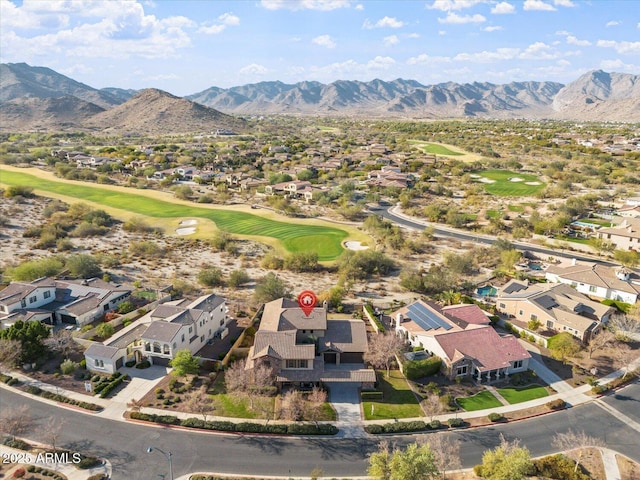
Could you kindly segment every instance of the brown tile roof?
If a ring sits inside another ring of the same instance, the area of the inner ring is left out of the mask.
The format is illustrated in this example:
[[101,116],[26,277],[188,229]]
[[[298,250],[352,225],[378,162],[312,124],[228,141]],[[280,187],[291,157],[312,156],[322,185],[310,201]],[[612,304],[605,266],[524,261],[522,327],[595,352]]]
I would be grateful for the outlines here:
[[366,324],[361,320],[351,320],[345,319],[343,320],[329,320],[327,323],[327,328],[325,336],[320,339],[319,351],[325,351],[329,350],[341,352],[365,352],[367,349]]
[[269,346],[283,359],[313,359],[315,356],[315,344],[296,344],[296,334],[295,330],[283,332],[274,332],[257,330],[254,341],[254,352],[253,357],[265,355]]
[[403,318],[401,325],[403,328],[412,333],[421,334],[426,334],[432,336],[447,331],[442,328],[433,329],[426,331],[417,323],[411,319],[412,314],[409,310],[409,306],[415,304],[419,304],[439,317],[446,323],[452,327],[450,331],[458,331],[464,328],[455,323],[452,319],[446,317],[443,313],[440,306],[432,302],[421,300],[419,300],[411,304],[404,306],[392,313],[392,318],[395,320],[398,314],[401,314]]
[[[604,265],[588,262],[590,263],[578,263],[574,265],[566,267],[553,265],[547,269],[547,273],[554,275],[567,280],[620,291],[635,294],[640,293],[640,286],[620,279],[616,276],[617,268],[609,267]],[[635,272],[629,270],[630,278],[638,281],[640,278]]]
[[265,304],[260,324],[260,330],[271,331],[306,330],[326,330],[327,326],[327,319],[326,310],[321,307],[315,307],[308,318],[303,312],[297,302],[289,299],[281,298]]
[[510,335],[503,337],[497,334],[493,328],[485,327],[468,330],[441,334],[434,337],[445,352],[449,360],[459,359],[463,356],[472,359],[480,371],[485,371],[508,367],[512,361],[528,359],[532,356],[522,347],[516,338]]
[[442,311],[447,317],[459,320],[466,324],[465,326],[459,324],[462,328],[466,328],[466,325],[470,324],[479,325],[488,325],[490,322],[489,318],[479,306],[475,304],[461,304],[442,307]]

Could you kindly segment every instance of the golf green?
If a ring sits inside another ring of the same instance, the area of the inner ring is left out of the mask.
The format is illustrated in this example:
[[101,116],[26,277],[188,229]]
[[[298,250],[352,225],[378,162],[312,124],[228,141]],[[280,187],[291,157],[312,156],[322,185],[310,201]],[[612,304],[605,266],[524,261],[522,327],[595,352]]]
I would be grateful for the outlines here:
[[485,179],[484,186],[485,190],[489,193],[498,196],[521,197],[534,195],[545,188],[546,184],[539,179],[536,175],[524,173],[517,173],[506,170],[486,170],[476,172],[476,175]]
[[213,221],[219,229],[238,235],[271,237],[280,241],[285,249],[291,252],[312,251],[317,252],[321,261],[335,260],[343,251],[342,243],[348,235],[344,230],[327,226],[285,222],[264,218],[251,214],[234,210],[213,209],[173,203],[148,197],[141,194],[121,192],[102,188],[96,185],[80,183],[72,184],[48,180],[24,173],[2,170],[0,178],[0,182],[9,185],[26,185],[38,190],[76,198],[142,215],[161,218],[199,217]]

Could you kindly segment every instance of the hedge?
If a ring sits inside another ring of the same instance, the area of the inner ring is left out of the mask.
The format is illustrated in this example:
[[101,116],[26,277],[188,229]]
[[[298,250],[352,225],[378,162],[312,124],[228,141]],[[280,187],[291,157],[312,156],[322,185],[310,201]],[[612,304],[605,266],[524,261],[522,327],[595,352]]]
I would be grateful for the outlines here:
[[449,418],[447,422],[450,427],[454,428],[461,427],[465,425],[465,421],[461,418]]
[[408,361],[403,365],[403,371],[408,380],[415,380],[424,377],[436,374],[440,370],[442,361],[438,356],[433,356],[428,359]]
[[79,407],[87,410],[94,411],[101,411],[103,407],[99,405],[92,403],[81,401],[76,400],[68,397],[43,390],[38,387],[32,386],[28,386],[26,389],[27,393],[43,397],[44,398],[63,403]]
[[381,391],[362,391],[361,393],[361,397],[363,401],[370,400],[379,399],[383,399],[383,392]]
[[20,381],[16,378],[12,377],[8,375],[2,374],[0,372],[0,381],[10,386],[17,384]]
[[370,318],[375,324],[378,329],[379,333],[385,333],[386,331],[385,327],[384,326],[380,321],[376,315],[375,315],[373,307],[369,304],[365,304],[364,308],[365,308],[370,317]]
[[101,398],[105,398],[106,397],[117,387],[125,380],[126,376],[119,376],[114,380],[102,387],[99,393]]
[[565,408],[565,401],[561,399],[557,399],[546,403],[547,408],[551,410],[560,410],[564,408]]
[[431,427],[423,421],[413,421],[409,422],[398,422],[379,424],[366,425],[364,430],[368,433],[373,434],[405,433],[425,431],[431,429]]
[[320,424],[317,426],[314,424],[263,424],[248,422],[235,423],[226,421],[206,421],[196,418],[190,418],[181,420],[177,417],[170,415],[163,415],[147,414],[140,412],[130,412],[130,418],[137,420],[147,421],[157,423],[173,425],[179,425],[185,427],[219,431],[234,432],[251,433],[291,435],[334,435],[338,432],[338,428],[331,424]]

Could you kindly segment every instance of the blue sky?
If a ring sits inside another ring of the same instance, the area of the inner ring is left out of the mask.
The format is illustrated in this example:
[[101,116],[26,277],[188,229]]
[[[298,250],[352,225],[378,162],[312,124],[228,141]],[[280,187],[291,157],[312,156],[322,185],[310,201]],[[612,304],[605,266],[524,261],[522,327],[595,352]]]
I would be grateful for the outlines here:
[[335,80],[412,79],[427,85],[449,81],[505,83],[526,80],[550,80],[565,83],[592,69],[640,74],[640,0],[428,0],[424,1],[272,0],[212,1],[114,0],[0,0],[0,60],[4,63],[25,62],[35,66],[46,66],[97,88],[107,87],[134,88],[158,87],[180,96],[195,93],[212,86],[227,87],[277,79],[289,84],[308,79],[328,83]]

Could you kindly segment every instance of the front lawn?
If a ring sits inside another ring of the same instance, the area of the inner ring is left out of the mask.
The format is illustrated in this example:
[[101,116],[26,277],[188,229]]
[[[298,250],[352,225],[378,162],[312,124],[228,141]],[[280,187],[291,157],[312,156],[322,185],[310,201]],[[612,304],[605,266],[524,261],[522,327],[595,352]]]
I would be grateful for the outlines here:
[[465,411],[475,411],[499,407],[503,405],[490,391],[486,390],[471,397],[463,398],[457,398],[456,401]]
[[510,405],[524,402],[531,400],[548,396],[549,394],[545,387],[537,385],[531,385],[523,388],[503,388],[497,389],[498,393],[504,397]]
[[364,412],[365,420],[376,420],[398,418],[411,418],[424,416],[422,410],[416,397],[401,372],[397,370],[392,370],[389,377],[386,377],[386,371],[378,371],[377,373],[379,388],[383,393],[382,399],[375,401],[365,401],[362,403]]

